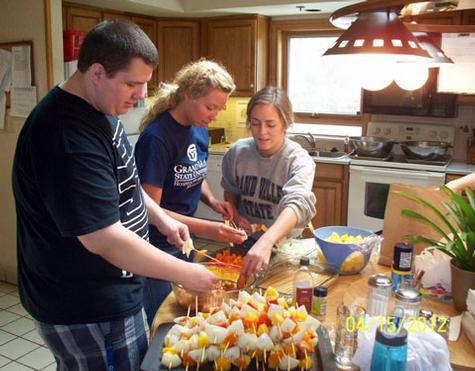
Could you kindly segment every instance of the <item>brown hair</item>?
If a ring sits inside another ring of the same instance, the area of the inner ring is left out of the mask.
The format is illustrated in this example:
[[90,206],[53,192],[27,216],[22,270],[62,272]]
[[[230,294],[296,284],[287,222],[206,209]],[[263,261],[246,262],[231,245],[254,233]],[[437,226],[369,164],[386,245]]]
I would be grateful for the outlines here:
[[130,21],[124,20],[107,20],[100,23],[88,32],[79,50],[78,63],[78,70],[84,73],[92,64],[97,63],[101,64],[104,68],[108,77],[111,78],[119,71],[127,68],[133,58],[141,58],[147,65],[156,66],[158,59],[158,53],[156,48],[152,42],[144,32],[135,24]]
[[247,121],[248,127],[250,124],[250,116],[252,111],[256,105],[261,104],[272,104],[276,109],[279,115],[283,122],[286,129],[292,125],[294,121],[294,117],[291,103],[286,93],[280,88],[272,86],[266,86],[266,87],[258,91],[250,100],[247,106]]
[[185,66],[178,71],[172,83],[161,83],[153,97],[152,102],[145,117],[143,119],[140,125],[140,131],[142,131],[159,115],[164,112],[174,108],[183,100],[185,93],[193,99],[201,97],[207,94],[211,89],[219,89],[229,94],[233,92],[235,88],[234,82],[231,76],[222,65],[210,60],[200,59],[200,60],[190,63]]

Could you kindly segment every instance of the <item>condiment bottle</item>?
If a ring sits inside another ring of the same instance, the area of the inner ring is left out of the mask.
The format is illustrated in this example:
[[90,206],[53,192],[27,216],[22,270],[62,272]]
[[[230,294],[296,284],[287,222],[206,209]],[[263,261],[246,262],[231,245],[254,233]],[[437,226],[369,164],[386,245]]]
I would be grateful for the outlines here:
[[369,277],[368,282],[369,287],[368,290],[368,314],[372,316],[386,316],[391,295],[392,280],[388,277],[380,274],[376,274]]
[[401,306],[404,310],[405,316],[408,317],[418,318],[419,314],[420,305],[421,303],[422,297],[421,293],[417,290],[413,288],[399,288],[396,293],[396,305]]
[[327,299],[327,288],[323,286],[316,286],[313,290],[312,313],[314,315],[319,317],[323,317],[326,315]]
[[394,247],[394,252],[392,268],[392,274],[391,276],[393,284],[392,285],[392,291],[396,292],[399,287],[409,287],[412,285],[413,275],[412,271],[413,253],[413,246],[410,244],[400,243],[396,243]]
[[300,260],[300,268],[296,273],[294,279],[294,300],[297,306],[304,305],[308,313],[311,313],[312,306],[313,290],[313,278],[311,273],[308,268],[309,264],[309,257],[302,257]]
[[385,327],[381,330],[380,326],[377,327],[371,363],[371,371],[406,371],[407,355],[407,330],[404,328],[400,328],[396,331],[391,327]]

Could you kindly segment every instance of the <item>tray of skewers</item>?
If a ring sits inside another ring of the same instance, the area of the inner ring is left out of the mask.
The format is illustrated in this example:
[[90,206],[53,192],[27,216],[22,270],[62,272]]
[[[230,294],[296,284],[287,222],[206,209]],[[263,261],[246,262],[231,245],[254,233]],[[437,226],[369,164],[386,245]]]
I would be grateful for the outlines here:
[[318,341],[317,329],[320,325],[319,321],[308,314],[304,306],[294,307],[273,288],[269,287],[263,294],[256,292],[250,294],[244,290],[239,293],[237,300],[232,299],[211,310],[209,313],[195,312],[193,316],[188,315],[176,318],[174,322],[160,325],[152,341],[140,369],[146,371],[157,370],[213,370],[217,371],[274,369],[287,370],[317,370],[317,358],[315,354],[315,347]]

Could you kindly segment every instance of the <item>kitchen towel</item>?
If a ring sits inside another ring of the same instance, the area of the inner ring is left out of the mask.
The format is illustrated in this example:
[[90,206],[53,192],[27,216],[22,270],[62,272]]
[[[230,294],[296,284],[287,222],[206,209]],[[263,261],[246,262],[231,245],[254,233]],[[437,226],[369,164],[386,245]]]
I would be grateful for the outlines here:
[[[440,223],[438,217],[430,210],[409,199],[395,193],[395,191],[400,191],[420,197],[439,209],[442,213],[447,214],[441,202],[450,200],[449,198],[443,191],[438,188],[432,187],[425,187],[396,183],[390,184],[390,186],[384,218],[383,233],[384,238],[382,242],[379,260],[379,264],[388,266],[392,265],[394,246],[396,242],[407,242],[410,240],[403,236],[412,234],[421,235],[425,237],[438,240],[442,237],[433,230],[431,226],[414,219],[403,216],[401,213],[403,209],[410,209],[418,212],[438,224],[442,229],[447,230],[447,228]],[[419,243],[414,245],[414,255],[418,254],[429,245],[423,243]]]

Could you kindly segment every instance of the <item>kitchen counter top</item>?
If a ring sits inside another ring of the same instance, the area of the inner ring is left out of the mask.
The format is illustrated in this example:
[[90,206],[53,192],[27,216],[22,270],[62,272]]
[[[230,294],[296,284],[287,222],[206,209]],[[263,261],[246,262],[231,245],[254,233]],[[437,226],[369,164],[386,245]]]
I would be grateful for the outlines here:
[[[340,158],[332,158],[324,157],[312,156],[312,159],[317,163],[339,164],[344,165],[349,165],[350,161],[350,160],[347,156]],[[217,154],[217,155],[226,153],[226,152],[232,144],[220,143],[218,144],[213,144],[209,146],[209,153],[212,154]]]
[[449,165],[446,171],[446,173],[451,174],[455,174],[466,175],[475,172],[475,165],[469,164],[468,164],[461,162],[452,161]]
[[[368,265],[359,275],[342,276],[338,277],[328,290],[327,314],[323,323],[325,326],[330,328],[334,326],[336,317],[336,310],[339,304],[343,302],[348,303],[350,289],[359,282],[366,281],[370,275],[377,273],[382,273],[390,276],[390,268],[378,265],[377,262],[377,256],[373,256]],[[475,353],[474,348],[468,339],[462,331],[459,339],[455,342],[448,342],[452,366],[456,370],[475,370]],[[180,307],[177,303],[173,291],[161,305],[157,312],[150,332],[152,337],[160,323],[171,322],[175,318],[186,314],[186,310]],[[433,308],[435,312],[452,316],[457,314],[453,306],[429,300],[424,300],[425,307]],[[359,296],[365,298],[366,293],[360,293]]]

